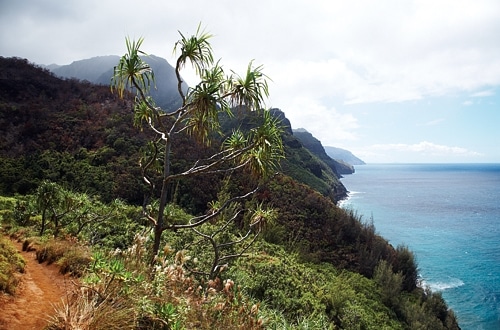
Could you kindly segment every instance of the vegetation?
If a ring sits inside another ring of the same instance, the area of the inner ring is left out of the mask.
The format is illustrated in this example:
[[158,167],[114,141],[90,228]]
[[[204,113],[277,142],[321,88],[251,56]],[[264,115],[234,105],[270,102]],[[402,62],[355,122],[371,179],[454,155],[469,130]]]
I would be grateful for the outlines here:
[[[337,208],[332,188],[324,179],[332,174],[312,156],[287,131],[279,131],[276,113],[260,110],[261,99],[240,94],[248,78],[223,77],[218,63],[200,68],[202,84],[180,94],[184,102],[180,109],[159,110],[145,94],[149,75],[120,81],[138,84],[135,112],[131,113],[134,96],[122,88],[124,100],[112,95],[108,89],[72,80],[62,81],[20,59],[1,59],[0,74],[7,78],[0,79],[0,123],[8,128],[0,147],[1,194],[0,211],[2,231],[23,243],[23,250],[34,250],[39,261],[58,264],[63,272],[79,277],[78,283],[51,318],[48,329],[459,329],[453,312],[449,310],[440,294],[418,286],[418,268],[412,252],[405,246],[393,247],[376,233],[372,221],[365,221],[356,212]],[[116,67],[130,73],[148,73],[148,65],[140,58],[140,42],[128,41],[129,51],[123,59],[133,62]],[[9,256],[5,264],[0,258],[0,278],[13,279],[7,272],[22,269],[9,241],[2,238],[0,252]],[[185,174],[200,170],[228,154],[240,162],[228,162],[219,168],[199,176]],[[287,159],[281,159],[282,173],[266,176],[252,175],[273,167],[280,154],[281,140]],[[181,37],[180,47],[190,42],[204,43],[207,35],[199,32],[193,39]],[[220,106],[224,97],[238,96],[230,109]],[[170,153],[164,136],[155,134],[160,128],[165,135],[173,132]],[[261,72],[249,67],[256,80],[248,83],[263,82]],[[194,56],[195,61],[208,59],[208,53]],[[196,117],[202,106],[208,106],[208,113]],[[266,150],[266,138],[277,149]],[[142,129],[132,129],[134,116]],[[261,85],[261,97],[268,91]],[[241,99],[248,106],[239,107]],[[139,159],[144,166],[137,169]]]
[[0,292],[4,292],[14,294],[18,283],[18,279],[16,273],[24,271],[25,263],[24,259],[18,254],[17,250],[9,240],[1,236],[0,237]]
[[0,123],[4,129],[4,134],[0,142],[0,194],[7,195],[33,193],[43,180],[55,182],[69,189],[99,196],[106,202],[118,198],[134,203],[142,203],[143,195],[137,161],[144,134],[133,129],[130,124],[133,117],[128,108],[130,100],[122,100],[110,93],[108,88],[74,80],[63,81],[55,77],[47,71],[30,65],[26,60],[0,58]]
[[[273,211],[257,205],[254,210],[245,209],[241,203],[257,192],[258,187],[234,196],[227,189],[218,199],[211,202],[207,213],[192,218],[183,224],[168,215],[166,208],[169,203],[175,202],[172,190],[176,183],[188,177],[224,174],[228,177],[236,171],[248,171],[265,179],[277,166],[283,151],[279,122],[266,111],[261,109],[264,99],[268,94],[268,87],[261,67],[253,67],[251,62],[244,77],[234,75],[226,76],[219,62],[214,62],[212,49],[209,40],[211,36],[198,28],[196,35],[186,38],[182,34],[174,49],[180,53],[176,62],[175,71],[178,82],[178,93],[182,100],[181,107],[171,112],[161,109],[148,94],[155,74],[139,55],[146,55],[140,48],[143,40],[133,41],[127,40],[127,52],[116,65],[111,87],[122,97],[128,87],[136,90],[134,125],[150,129],[157,136],[149,141],[149,149],[145,152],[141,161],[142,176],[151,191],[147,199],[154,198],[155,188],[159,187],[160,196],[157,205],[150,203],[144,207],[144,214],[154,227],[153,262],[159,253],[162,233],[166,230],[193,229],[213,251],[213,262],[207,274],[213,279],[218,275],[219,268],[230,259],[238,256],[247,249],[245,244],[240,253],[233,250],[224,254],[224,247],[234,247],[245,239],[259,234],[266,221],[272,218]],[[208,151],[186,164],[184,168],[177,170],[171,167],[172,148],[180,134],[187,134],[200,144],[210,146],[220,132],[219,114],[232,115],[231,105],[247,111],[260,111],[263,121],[248,132],[236,129],[220,143],[220,150],[204,149]],[[201,81],[185,94],[182,88],[181,70],[189,63],[194,67]],[[225,241],[218,241],[222,234],[243,218],[247,221],[241,239]],[[199,229],[209,221],[220,226],[208,234]]]
[[[22,238],[24,250],[35,250],[39,262],[54,262],[61,266],[61,271],[81,277],[81,284],[52,318],[51,329],[61,329],[70,324],[89,324],[96,328],[154,329],[210,329],[214,328],[277,329],[356,329],[360,327],[368,329],[388,328],[393,329],[419,328],[458,329],[455,319],[440,295],[415,286],[409,292],[404,289],[404,267],[381,260],[376,265],[372,279],[332,262],[319,262],[306,253],[300,238],[295,237],[296,248],[291,244],[271,244],[278,232],[274,226],[247,251],[246,255],[210,281],[196,275],[196,267],[202,268],[211,260],[209,251],[194,243],[198,234],[191,231],[167,232],[164,236],[164,247],[160,252],[151,277],[149,252],[153,243],[153,237],[147,230],[147,223],[137,226],[137,207],[130,207],[126,217],[106,219],[105,226],[91,224],[75,235],[66,235],[66,239],[50,240],[46,233],[53,233],[55,224],[48,221],[45,236],[37,236],[41,223],[41,210],[33,201],[27,226],[19,226],[16,219],[25,219],[19,201],[11,214],[17,215],[4,228],[10,232],[29,236]],[[119,227],[134,228],[135,235],[131,240],[127,232],[115,232],[98,240],[91,239],[102,227]],[[417,269],[411,254],[404,246],[394,250],[398,260],[404,260],[411,269]],[[344,224],[343,231],[353,224],[366,228],[354,214],[337,209],[353,222]],[[171,206],[170,213],[181,219],[191,217],[180,209]],[[65,220],[60,231],[69,234],[74,224]],[[37,198],[33,196],[18,197],[23,203]],[[126,248],[117,248],[117,242],[125,242]],[[283,239],[291,241],[292,237],[280,234]],[[319,199],[329,200],[319,195]]]
[[[24,272],[25,264],[25,260],[18,254],[17,250],[10,240],[0,235],[0,292],[5,292],[11,294],[15,293],[18,282],[18,277],[15,275],[20,272]],[[3,229],[4,224],[8,222],[11,218],[16,200],[15,198],[0,196],[0,230]]]

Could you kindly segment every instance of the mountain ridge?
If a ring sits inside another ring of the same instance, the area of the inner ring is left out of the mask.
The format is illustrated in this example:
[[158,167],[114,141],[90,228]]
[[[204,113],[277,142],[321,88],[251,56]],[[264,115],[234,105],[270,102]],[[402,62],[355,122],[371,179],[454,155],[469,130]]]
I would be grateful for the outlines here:
[[334,159],[342,161],[347,163],[351,165],[365,165],[366,163],[362,160],[354,155],[351,151],[345,149],[329,146],[324,146],[325,151],[328,155]]
[[320,141],[304,128],[293,129],[293,134],[302,142],[305,147],[313,152],[316,156],[327,164],[339,177],[344,174],[352,174],[356,171],[353,166],[345,161],[336,159],[327,154],[325,148]]
[[[92,57],[87,59],[77,60],[67,65],[62,65],[52,64],[45,67],[59,77],[84,80],[101,85],[109,85],[113,72],[113,68],[119,62],[120,57],[116,55],[105,55]],[[143,60],[149,64],[157,76],[156,90],[152,90],[152,95],[161,107],[169,111],[180,105],[180,100],[177,93],[177,82],[174,69],[166,60],[155,55],[143,56]],[[304,146],[311,151],[329,166],[337,176],[354,173],[354,169],[351,165],[358,165],[363,162],[351,154],[352,157],[337,158],[338,153],[334,153],[334,158],[326,152],[327,146],[323,151],[316,147],[317,142],[311,142]],[[349,161],[354,159],[358,160],[353,164]],[[290,125],[290,133],[294,134],[291,130]],[[188,89],[185,84],[184,89]],[[299,128],[295,131],[300,132]],[[310,139],[302,138],[308,141]],[[300,140],[300,133],[298,137]]]
[[[44,66],[58,77],[73,79],[85,80],[95,84],[109,86],[114,70],[120,59],[119,55],[107,55],[103,56],[97,56],[85,59],[74,61],[70,64],[60,66],[56,65]],[[154,55],[142,56],[142,59],[149,64],[155,74],[155,85],[151,90],[151,95],[161,107],[168,111],[173,110],[180,106],[181,100],[177,92],[177,80],[175,74],[175,69],[170,65],[166,59]],[[183,83],[183,89],[187,90],[187,85]]]
[[[129,109],[123,109],[127,102],[117,100],[115,95],[109,92],[109,86],[95,85],[87,81],[75,81],[74,77],[63,80],[47,69],[32,67],[26,62],[24,67],[16,71],[15,64],[9,64],[12,68],[4,70],[4,74],[18,76],[20,80],[15,83],[4,79],[1,85],[16,94],[16,98],[31,100],[23,104],[18,104],[15,111],[5,118],[0,117],[0,121],[7,128],[4,141],[0,145],[10,158],[9,151],[28,156],[38,152],[68,152],[67,157],[73,158],[80,148],[85,148],[85,154],[95,153],[100,156],[88,160],[93,166],[106,168],[105,160],[126,158],[118,163],[130,164],[143,138],[131,129],[132,115]],[[336,202],[346,197],[347,191],[333,167],[327,164],[302,144],[293,134],[290,121],[286,118],[285,113],[278,109],[273,109],[273,115],[279,117],[284,127],[283,135],[287,156],[281,163],[283,172],[298,181],[307,185]],[[26,169],[19,171],[25,173],[22,178],[17,175],[9,174],[9,179],[5,178],[5,183],[10,182],[9,187],[21,187],[7,193],[26,192],[35,187],[42,178],[37,174]],[[131,188],[137,183],[123,181],[127,188],[121,187],[120,199],[138,202],[140,194]],[[107,180],[99,180],[103,186],[96,190],[110,198],[114,192],[109,187],[118,185],[106,184]],[[76,170],[72,175],[66,173],[62,177],[79,177],[80,170]],[[227,121],[227,131],[231,131],[234,125]],[[106,176],[111,179],[117,174],[113,172]],[[13,101],[9,98],[5,98],[6,105]],[[32,89],[26,89],[27,85],[34,85]],[[167,69],[164,74],[174,74]],[[9,127],[9,122],[16,124]],[[131,168],[132,173],[138,168]],[[23,141],[22,145],[15,141]],[[34,106],[31,102],[41,105]],[[92,192],[95,188],[88,187]],[[120,168],[119,172],[126,171]],[[200,202],[199,207],[205,204]]]

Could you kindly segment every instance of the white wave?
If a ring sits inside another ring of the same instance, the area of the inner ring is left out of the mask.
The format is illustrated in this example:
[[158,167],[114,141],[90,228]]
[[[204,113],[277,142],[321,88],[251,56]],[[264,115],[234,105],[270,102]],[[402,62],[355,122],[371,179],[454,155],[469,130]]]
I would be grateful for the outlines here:
[[421,286],[424,287],[428,287],[434,292],[438,292],[443,291],[449,289],[456,288],[464,285],[463,281],[457,278],[452,278],[450,277],[448,281],[437,281],[435,282],[431,281],[421,280]]
[[349,200],[355,195],[359,194],[363,194],[365,192],[352,191],[348,191],[347,193],[347,197],[341,200],[336,204],[341,208],[347,206],[350,204]]

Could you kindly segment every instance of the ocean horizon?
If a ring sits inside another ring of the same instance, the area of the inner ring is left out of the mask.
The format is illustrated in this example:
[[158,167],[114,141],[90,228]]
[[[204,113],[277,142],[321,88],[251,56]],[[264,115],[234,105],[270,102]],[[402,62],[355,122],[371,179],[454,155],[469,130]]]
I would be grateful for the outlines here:
[[394,246],[406,245],[414,252],[418,263],[421,285],[430,287],[433,292],[441,292],[448,305],[455,313],[462,329],[467,330],[477,329],[486,330],[500,329],[500,164],[493,163],[475,164],[421,164],[371,164],[355,166],[356,173],[343,176],[342,181],[349,192],[349,197],[339,203],[341,207],[352,209],[366,222],[373,221],[377,232]]

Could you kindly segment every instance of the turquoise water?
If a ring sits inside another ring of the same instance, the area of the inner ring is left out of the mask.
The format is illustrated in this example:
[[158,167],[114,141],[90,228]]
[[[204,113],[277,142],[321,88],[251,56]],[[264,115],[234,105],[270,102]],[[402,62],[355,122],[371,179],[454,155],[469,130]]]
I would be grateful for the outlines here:
[[415,253],[423,284],[430,286],[433,291],[441,291],[450,308],[455,311],[462,329],[500,329],[500,164],[384,164],[356,166],[356,174],[346,176],[341,180],[350,192],[350,198],[342,202],[343,207],[355,209],[368,222],[372,217],[377,231],[393,245],[405,244]]

